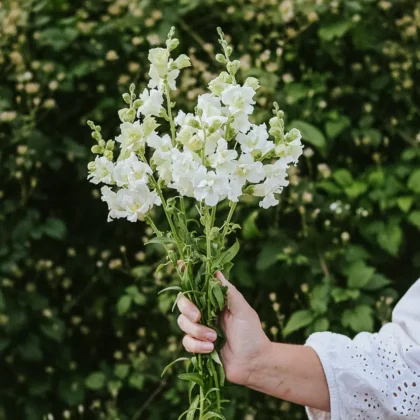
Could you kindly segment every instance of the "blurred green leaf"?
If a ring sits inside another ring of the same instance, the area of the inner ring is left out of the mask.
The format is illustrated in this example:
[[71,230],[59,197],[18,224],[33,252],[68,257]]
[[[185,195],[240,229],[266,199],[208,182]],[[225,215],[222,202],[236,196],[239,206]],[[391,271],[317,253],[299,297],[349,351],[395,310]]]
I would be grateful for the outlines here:
[[349,30],[352,25],[351,20],[340,20],[342,21],[337,21],[327,24],[323,24],[318,31],[320,38],[326,41],[331,41],[336,37],[340,38]]
[[396,256],[398,255],[400,248],[402,244],[403,236],[400,226],[394,223],[390,223],[385,225],[383,230],[379,232],[377,240],[380,246],[391,255]]
[[87,377],[85,383],[87,388],[97,391],[101,389],[105,386],[106,377],[104,373],[99,371],[91,374]]
[[260,234],[259,230],[256,224],[256,220],[259,214],[259,210],[255,210],[246,218],[243,224],[242,233],[243,237],[248,240],[251,239],[258,237]]
[[56,239],[60,240],[64,239],[67,233],[67,231],[65,223],[60,219],[55,218],[51,217],[46,220],[42,228],[43,232],[48,236],[54,239]]
[[416,226],[419,230],[420,228],[420,211],[415,211],[411,213],[410,214],[408,217],[409,222]]
[[373,291],[381,289],[387,286],[391,283],[391,281],[383,275],[378,273],[375,273],[364,287],[365,290]]
[[40,328],[43,333],[44,334],[51,339],[57,342],[62,342],[64,338],[65,334],[65,325],[63,321],[59,319],[55,318],[54,319],[50,319],[45,321],[41,324]]
[[326,145],[326,140],[324,136],[320,130],[313,125],[309,123],[303,121],[297,120],[293,120],[289,125],[290,128],[295,128],[300,130],[303,139],[314,146],[319,149],[325,149]]
[[325,125],[325,131],[327,135],[330,139],[333,139],[340,135],[343,131],[351,125],[351,122],[349,118],[345,116],[339,116],[337,119],[333,120],[327,121]]
[[348,279],[348,287],[353,289],[357,289],[362,288],[368,284],[375,272],[375,268],[368,266],[362,261],[355,261],[348,266],[344,271]]
[[311,311],[307,310],[300,310],[292,314],[283,330],[283,336],[286,337],[292,333],[302,328],[307,326],[312,323],[315,317]]
[[413,203],[413,197],[411,196],[401,196],[403,197],[398,197],[397,202],[399,208],[405,213],[407,213],[410,209]]
[[416,193],[420,193],[420,169],[418,169],[412,173],[408,181],[408,188],[415,192]]
[[353,178],[350,172],[346,169],[338,169],[333,173],[333,177],[338,184],[343,187],[350,187],[353,183]]
[[281,246],[280,248],[279,245],[273,243],[269,243],[264,245],[258,256],[256,266],[257,270],[262,271],[266,270],[270,267],[276,263],[278,254],[281,250]]
[[357,333],[365,331],[366,332],[373,332],[373,321],[372,310],[369,306],[361,305],[353,309],[348,309],[343,312],[342,318],[342,322],[345,327],[350,327],[353,331]]
[[130,296],[126,295],[124,296],[123,296],[118,300],[117,307],[117,311],[119,315],[123,315],[128,312],[130,308],[132,303],[132,299]]

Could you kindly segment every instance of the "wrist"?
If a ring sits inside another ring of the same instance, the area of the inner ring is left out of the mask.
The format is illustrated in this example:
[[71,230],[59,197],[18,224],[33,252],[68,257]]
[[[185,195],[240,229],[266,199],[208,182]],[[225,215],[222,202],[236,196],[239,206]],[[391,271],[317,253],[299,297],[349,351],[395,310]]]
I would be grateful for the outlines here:
[[256,389],[261,386],[261,382],[265,375],[265,371],[269,368],[269,363],[273,358],[273,348],[276,344],[267,339],[267,342],[263,345],[261,349],[255,357],[250,360],[249,367],[249,371],[247,377],[247,379],[243,385],[251,388]]

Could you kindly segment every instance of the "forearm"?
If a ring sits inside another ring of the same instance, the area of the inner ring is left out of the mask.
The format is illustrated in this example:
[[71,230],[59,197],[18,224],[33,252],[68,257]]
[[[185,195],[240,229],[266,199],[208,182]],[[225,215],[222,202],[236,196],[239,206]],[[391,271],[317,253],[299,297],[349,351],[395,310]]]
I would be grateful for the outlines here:
[[309,347],[276,343],[270,343],[266,351],[253,361],[249,378],[246,385],[255,390],[298,404],[326,411],[330,411],[330,403],[328,387],[323,368],[317,355],[313,349]]

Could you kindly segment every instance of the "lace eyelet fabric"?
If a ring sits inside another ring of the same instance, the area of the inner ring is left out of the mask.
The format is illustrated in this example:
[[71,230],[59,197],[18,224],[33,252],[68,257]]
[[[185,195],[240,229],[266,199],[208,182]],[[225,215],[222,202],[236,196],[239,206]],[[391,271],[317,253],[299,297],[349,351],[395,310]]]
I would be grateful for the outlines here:
[[314,349],[321,361],[327,381],[330,393],[331,414],[307,408],[308,417],[312,420],[377,420],[420,419],[420,285],[418,281],[398,304],[393,313],[393,321],[383,326],[377,334],[360,333],[353,340],[345,336],[328,332],[316,333],[310,336],[306,344]]

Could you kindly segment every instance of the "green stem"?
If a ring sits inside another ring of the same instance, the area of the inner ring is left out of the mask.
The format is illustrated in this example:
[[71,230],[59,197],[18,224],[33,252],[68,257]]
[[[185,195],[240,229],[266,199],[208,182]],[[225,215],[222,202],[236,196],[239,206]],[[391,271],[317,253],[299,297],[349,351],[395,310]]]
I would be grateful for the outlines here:
[[226,218],[224,229],[223,229],[221,245],[222,247],[224,246],[224,242],[227,232],[230,222],[236,208],[237,204],[236,202],[230,202],[230,210],[227,219]]
[[[202,387],[200,385],[200,403],[199,418],[200,420],[203,419],[204,415],[204,391]],[[199,367],[201,375],[203,375],[203,366],[202,355],[200,354],[198,355]]]
[[166,80],[165,85],[165,91],[167,102],[167,111],[169,119],[171,134],[172,142],[172,146],[175,147],[175,127],[172,115],[172,110],[170,96],[170,90],[168,82]]
[[166,201],[160,188],[156,181],[155,180],[155,184],[156,190],[162,202],[162,205],[172,232],[174,238],[177,245],[177,246],[181,259],[184,259],[183,251],[182,246],[180,243],[181,242],[179,238],[175,227],[173,223],[171,215],[169,213],[168,214]]
[[[205,216],[206,238],[206,248],[207,252],[206,259],[206,271],[205,288],[209,287],[211,275],[212,275],[211,270],[211,259],[212,255],[211,250],[211,241],[210,237],[212,228],[214,223],[216,210],[216,206],[212,208],[210,215],[209,212],[209,207],[205,205]],[[210,305],[208,305],[209,311],[210,309]]]
[[220,391],[219,384],[218,375],[214,365],[214,361],[212,359],[210,360],[211,370],[212,370],[215,384],[216,391],[216,400],[218,413],[220,413],[221,409]]
[[[209,213],[209,207],[206,206],[206,212],[205,216],[206,220],[206,243],[207,247],[206,266],[206,272],[207,294],[207,306],[208,310],[207,317],[207,322],[209,323],[211,319],[211,305],[209,299],[211,291],[210,287],[212,274],[211,267],[212,252],[210,235],[215,222],[216,210],[217,205],[213,207]],[[219,383],[217,373],[214,364],[213,360],[210,359],[210,367],[212,371],[215,385],[215,388],[217,388],[216,395],[217,409],[219,414],[221,409],[220,396]]]
[[184,198],[181,194],[180,199],[180,203],[181,211],[183,215],[184,220],[187,231],[188,231],[188,223],[186,210]]
[[[184,259],[183,252],[181,242],[178,237],[176,229],[174,225],[171,217],[167,210],[167,205],[161,189],[158,183],[153,174],[149,176],[152,182],[152,183],[156,190],[161,200],[164,211],[171,229],[172,233],[177,245],[181,259]],[[138,151],[138,153],[143,162],[149,164],[143,152]]]
[[156,235],[159,237],[163,235],[162,233],[157,227],[154,223],[151,217],[147,216],[149,217],[146,217],[146,221],[150,226]]

